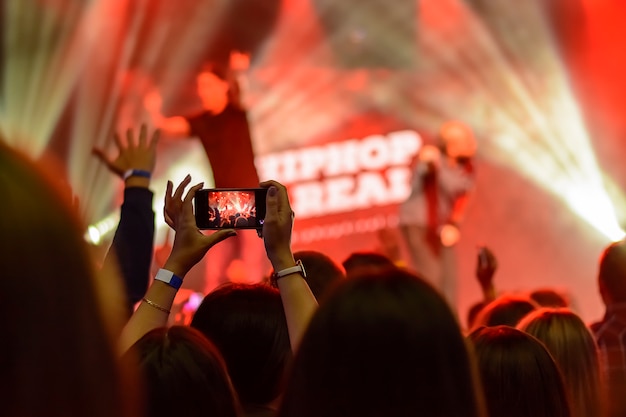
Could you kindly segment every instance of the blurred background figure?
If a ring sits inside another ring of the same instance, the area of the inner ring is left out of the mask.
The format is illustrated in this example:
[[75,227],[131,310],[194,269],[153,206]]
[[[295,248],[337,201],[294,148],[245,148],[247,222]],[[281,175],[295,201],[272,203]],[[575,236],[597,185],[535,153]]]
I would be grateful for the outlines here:
[[478,314],[473,324],[472,330],[482,326],[490,327],[504,325],[514,327],[518,324],[521,319],[531,312],[539,308],[539,306],[527,296],[511,294],[504,294],[494,300],[485,306]]
[[[161,128],[171,135],[200,141],[206,154],[212,175],[213,181],[206,181],[206,188],[258,188],[259,178],[254,162],[254,153],[251,129],[247,109],[242,101],[239,77],[249,68],[250,55],[231,50],[230,59],[223,61],[206,61],[195,78],[195,83],[190,83],[191,87],[182,92],[172,101],[152,109],[152,118],[161,121]],[[264,260],[262,243],[253,230],[240,231],[236,239],[232,239],[217,247],[208,255],[204,264],[204,288],[196,288],[207,293],[225,282],[259,282],[269,266]],[[163,113],[169,116],[164,118]]]
[[602,320],[590,326],[595,336],[600,349],[601,361],[608,383],[608,408],[609,416],[626,416],[626,399],[624,395],[626,391],[626,341],[624,337],[626,330],[626,241],[622,240],[608,245],[602,253],[599,264],[598,279],[598,288],[606,309],[605,314]]
[[418,153],[411,182],[411,192],[408,198],[400,207],[399,218],[402,234],[414,269],[443,293],[446,299],[452,307],[456,308],[457,271],[455,245],[460,237],[459,227],[465,213],[470,190],[474,187],[474,170],[472,160],[476,152],[477,145],[472,130],[464,123],[457,121],[450,121],[443,124],[439,131],[436,145],[425,145]]
[[347,275],[359,274],[361,272],[370,272],[373,270],[382,270],[397,266],[389,257],[377,252],[371,252],[363,251],[361,252],[355,252],[349,255],[342,263]]
[[563,375],[565,386],[572,404],[572,416],[579,417],[596,416],[600,417],[605,416],[604,401],[604,393],[598,353],[598,348],[593,335],[582,319],[568,309],[562,308],[542,308],[529,314],[518,324],[518,328],[537,338],[544,344],[555,360]]
[[539,288],[530,292],[529,296],[535,303],[542,307],[562,308],[566,308],[570,307],[570,302],[567,296],[560,292],[555,289],[549,288]]
[[412,273],[396,268],[383,270],[373,270],[341,281],[328,293],[314,315],[296,352],[292,372],[288,379],[279,417],[345,416],[378,416],[401,417],[417,414],[432,417],[462,416],[471,417],[484,417],[483,400],[473,362],[453,313],[441,295],[430,285]]
[[4,201],[0,208],[0,260],[3,270],[0,298],[0,314],[7,319],[3,326],[2,342],[0,346],[0,396],[2,415],[44,417],[120,416],[127,417],[142,415],[136,407],[136,385],[132,360],[123,366],[116,354],[113,339],[123,324],[126,302],[122,283],[112,270],[98,272],[89,248],[83,238],[84,227],[68,192],[61,185],[65,176],[42,161],[35,163],[8,147],[0,135],[0,193]]
[[571,417],[571,408],[560,370],[545,346],[535,337],[509,326],[498,326],[494,327],[482,327],[471,333],[469,337],[475,350],[488,410],[488,416],[493,417]]
[[327,255],[319,251],[307,250],[294,252],[294,259],[302,261],[307,273],[306,279],[307,283],[313,294],[318,301],[322,299],[325,294],[335,285],[346,277],[345,271],[341,265],[334,261]]
[[175,326],[168,328],[162,327],[151,330],[138,340],[125,355],[138,358],[144,386],[146,417],[167,417],[177,415],[192,417],[214,416],[227,417],[239,417],[240,409],[236,394],[233,388],[224,360],[215,345],[195,329],[185,326]]
[[246,417],[275,416],[279,398],[282,393],[287,366],[290,362],[292,355],[287,326],[279,291],[265,284],[241,284],[227,283],[207,295],[195,313],[190,325],[197,329],[213,342],[223,354],[228,369]]

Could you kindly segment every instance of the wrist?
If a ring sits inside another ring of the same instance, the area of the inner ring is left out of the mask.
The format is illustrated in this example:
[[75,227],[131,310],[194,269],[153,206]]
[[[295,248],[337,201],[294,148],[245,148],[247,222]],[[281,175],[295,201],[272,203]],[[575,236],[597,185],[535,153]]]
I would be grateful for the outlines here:
[[129,176],[125,181],[125,188],[135,187],[140,188],[149,188],[150,184],[150,178],[137,176]]
[[304,266],[300,260],[295,262],[295,266],[285,268],[280,270],[276,270],[272,273],[271,278],[271,283],[273,287],[278,287],[278,280],[291,275],[297,274],[302,277],[306,279],[306,272]]
[[493,285],[491,285],[483,289],[483,292],[485,299],[490,300],[495,300],[496,298],[496,293],[495,289]]
[[274,270],[278,271],[295,266],[296,262],[291,250],[282,252],[270,254],[268,252],[268,257],[271,263]]
[[495,296],[495,288],[492,282],[481,282],[479,281],[480,286],[482,292],[486,299],[487,298],[491,298],[491,296]]
[[122,177],[124,181],[128,180],[130,178],[136,177],[140,177],[150,179],[152,175],[151,171],[146,170],[142,169],[130,168],[132,169],[129,169],[124,172]]
[[179,277],[184,278],[186,274],[191,268],[182,263],[176,260],[169,257],[165,263],[162,268],[163,269],[170,271]]

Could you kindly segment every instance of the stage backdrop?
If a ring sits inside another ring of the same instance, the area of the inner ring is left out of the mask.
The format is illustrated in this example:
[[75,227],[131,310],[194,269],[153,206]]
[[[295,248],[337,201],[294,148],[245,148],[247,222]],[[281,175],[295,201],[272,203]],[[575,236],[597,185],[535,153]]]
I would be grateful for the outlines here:
[[[623,235],[619,225],[626,211],[625,117],[624,47],[623,0],[527,0],[514,3],[498,0],[293,0],[271,1],[191,0],[183,2],[148,0],[54,0],[6,0],[0,14],[0,129],[9,142],[37,157],[50,152],[66,163],[68,177],[80,201],[84,219],[110,237],[121,194],[121,182],[95,161],[90,151],[95,144],[113,151],[112,133],[147,122],[153,127],[168,123],[176,133],[164,132],[153,184],[159,231],[155,244],[162,245],[167,235],[161,216],[165,180],[180,181],[186,173],[211,185],[210,163],[196,138],[190,136],[171,110],[196,93],[198,76],[211,63],[226,64],[233,49],[250,51],[250,62],[235,69],[250,124],[257,168],[262,179],[275,178],[288,184],[296,214],[294,248],[321,250],[339,262],[354,250],[379,250],[401,259],[405,256],[397,238],[397,209],[408,193],[409,162],[445,120],[458,119],[473,127],[479,143],[476,165],[477,181],[458,245],[460,274],[458,309],[461,316],[481,295],[474,276],[476,245],[488,245],[500,261],[495,280],[498,291],[525,291],[549,285],[570,294],[575,309],[588,321],[599,319],[603,311],[595,279],[599,254],[610,241]],[[203,287],[203,268],[185,285]],[[253,278],[267,272],[265,266],[247,270]],[[262,251],[262,240],[249,240],[255,251]]]

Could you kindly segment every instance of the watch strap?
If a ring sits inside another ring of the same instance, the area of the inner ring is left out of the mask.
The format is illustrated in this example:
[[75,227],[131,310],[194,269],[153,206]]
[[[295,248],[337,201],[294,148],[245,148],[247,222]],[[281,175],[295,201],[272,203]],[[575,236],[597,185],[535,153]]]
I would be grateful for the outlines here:
[[273,273],[272,276],[273,279],[278,279],[291,274],[295,273],[299,273],[304,277],[306,277],[306,273],[303,265],[301,261],[302,260],[297,260],[295,266],[284,269]]
[[168,270],[164,269],[159,269],[155,277],[155,280],[161,281],[167,284],[176,289],[180,288],[183,282],[183,279],[172,272]]
[[135,176],[142,177],[150,179],[151,177],[151,172],[149,171],[138,169],[130,169],[126,171],[125,171],[123,175],[123,180],[125,180],[129,178],[130,177]]

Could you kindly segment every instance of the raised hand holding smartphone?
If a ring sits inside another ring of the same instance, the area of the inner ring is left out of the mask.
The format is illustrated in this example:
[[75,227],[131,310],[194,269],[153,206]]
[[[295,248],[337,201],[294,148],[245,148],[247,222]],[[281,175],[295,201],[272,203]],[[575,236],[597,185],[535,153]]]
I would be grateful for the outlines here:
[[194,202],[194,211],[197,228],[205,230],[236,229],[262,229],[265,216],[267,188],[222,188],[220,189],[201,189],[196,192]]

